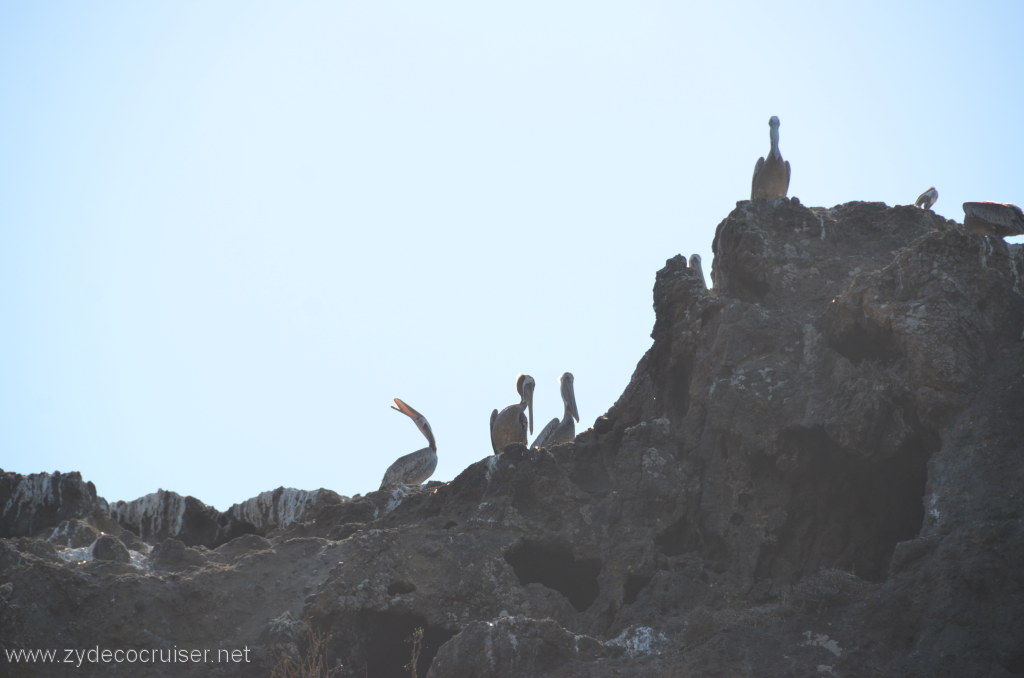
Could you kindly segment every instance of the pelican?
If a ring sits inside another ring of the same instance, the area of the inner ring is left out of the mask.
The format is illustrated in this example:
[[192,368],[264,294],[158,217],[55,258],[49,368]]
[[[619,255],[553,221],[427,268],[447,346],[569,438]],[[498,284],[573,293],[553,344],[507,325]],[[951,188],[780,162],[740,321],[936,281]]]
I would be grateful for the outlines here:
[[[529,426],[529,433],[533,434],[533,394],[535,386],[535,380],[529,375],[521,374],[517,377],[516,388],[521,397],[520,402],[503,408],[500,413],[496,408],[492,413],[490,420],[490,429],[492,445],[495,454],[500,454],[506,445],[517,442],[527,445],[527,430]],[[523,410],[528,410],[529,418]]]
[[696,271],[701,281],[705,283],[702,268],[702,261],[700,255],[695,253],[690,256],[688,263],[688,267]]
[[938,198],[938,191],[933,187],[931,187],[921,194],[914,203],[916,207],[924,209],[929,209],[934,205]]
[[780,121],[777,116],[772,116],[769,121],[770,131],[770,151],[767,157],[760,157],[756,164],[752,180],[751,200],[773,200],[786,197],[790,180],[790,165],[789,161],[784,161],[779,150],[779,131]]
[[963,207],[965,214],[964,226],[968,230],[979,234],[1000,237],[1004,237],[1024,234],[1024,213],[1017,205],[991,202],[964,202]]
[[575,436],[574,418],[578,423],[579,417],[573,389],[574,378],[571,373],[565,372],[559,379],[564,407],[564,414],[561,420],[554,418],[547,424],[531,445],[536,448],[550,446],[574,440]]
[[425,417],[400,399],[395,398],[394,402],[398,405],[391,408],[412,418],[417,427],[426,438],[429,445],[427,447],[400,457],[386,471],[379,489],[383,490],[399,485],[420,485],[432,475],[437,465],[436,443],[430,425]]

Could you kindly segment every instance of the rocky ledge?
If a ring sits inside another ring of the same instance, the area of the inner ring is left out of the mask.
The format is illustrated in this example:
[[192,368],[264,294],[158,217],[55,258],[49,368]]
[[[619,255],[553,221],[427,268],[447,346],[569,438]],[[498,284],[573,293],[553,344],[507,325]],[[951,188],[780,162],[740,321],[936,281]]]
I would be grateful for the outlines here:
[[[1001,676],[1024,675],[1020,627],[1024,619],[1024,463],[1024,344],[1023,247],[973,233],[926,210],[865,202],[812,209],[788,199],[774,204],[742,202],[717,228],[712,291],[682,257],[671,258],[656,277],[654,341],[619,400],[574,442],[536,451],[513,445],[470,466],[452,482],[346,498],[327,491],[275,490],[222,513],[168,491],[111,507],[77,474],[0,475],[0,648],[127,648],[245,650],[244,661],[115,665],[127,675],[214,676],[280,675],[417,676]],[[4,675],[51,675],[43,666],[4,658]],[[86,662],[75,675],[110,675],[112,664]]]

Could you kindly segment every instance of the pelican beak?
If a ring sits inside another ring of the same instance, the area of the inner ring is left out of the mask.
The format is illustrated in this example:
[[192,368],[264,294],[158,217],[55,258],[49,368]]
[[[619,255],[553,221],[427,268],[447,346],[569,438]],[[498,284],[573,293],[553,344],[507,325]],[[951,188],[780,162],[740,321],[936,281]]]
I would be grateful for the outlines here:
[[576,422],[579,422],[580,420],[574,394],[573,381],[569,379],[567,387],[567,394],[566,402],[569,407],[571,413]]
[[413,408],[400,399],[396,398],[394,400],[398,407],[392,406],[393,409],[402,413],[413,419],[417,427],[426,438],[430,446],[430,448],[436,450],[436,443],[431,429],[425,417]]
[[411,418],[415,419],[422,416],[420,413],[400,399],[395,397],[394,401],[399,407],[391,406],[392,410],[393,409],[407,415]]
[[529,429],[531,436],[534,430],[533,423],[534,418],[533,411],[533,396],[535,384],[531,381],[526,384],[526,394],[528,413]]

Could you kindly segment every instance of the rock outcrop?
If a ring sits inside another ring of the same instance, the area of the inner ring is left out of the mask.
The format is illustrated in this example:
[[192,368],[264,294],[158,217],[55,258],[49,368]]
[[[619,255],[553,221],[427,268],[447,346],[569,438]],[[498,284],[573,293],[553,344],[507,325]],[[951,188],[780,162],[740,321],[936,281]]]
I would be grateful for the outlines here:
[[130,563],[131,559],[129,551],[123,542],[115,536],[105,534],[97,538],[90,548],[93,559],[111,561],[125,563]]
[[214,548],[244,534],[265,534],[274,529],[298,522],[310,511],[329,505],[340,504],[345,498],[331,491],[323,489],[308,491],[282,487],[261,494],[221,512],[191,496],[183,497],[177,493],[161,490],[130,502],[119,501],[110,506],[110,512],[119,525],[147,540],[160,540],[172,537],[192,546],[201,545]]
[[98,497],[93,483],[83,481],[80,472],[64,473],[38,473],[25,476],[0,470],[0,537],[40,536],[43,531],[59,530],[74,540],[81,527],[80,519],[102,520],[108,509],[106,501]]
[[[742,202],[717,228],[712,291],[682,257],[673,257],[656,276],[654,341],[618,401],[574,442],[536,451],[511,445],[500,457],[484,455],[452,481],[346,498],[324,491],[275,490],[221,513],[167,492],[107,508],[98,498],[57,508],[24,500],[20,477],[5,473],[1,487],[0,646],[8,648],[67,647],[245,649],[245,662],[148,664],[150,675],[260,676],[282,661],[312,660],[345,676],[857,676],[1008,676],[1024,674],[1019,626],[1024,605],[1024,501],[1024,344],[1023,247],[972,233],[926,210],[865,202],[813,209],[784,199],[773,204]],[[112,531],[135,553],[130,562],[68,557],[72,543],[44,542],[56,529]],[[109,665],[84,664],[81,675],[108,675]],[[151,554],[132,548],[131,534],[155,544]],[[14,675],[44,675],[23,662],[10,665]]]

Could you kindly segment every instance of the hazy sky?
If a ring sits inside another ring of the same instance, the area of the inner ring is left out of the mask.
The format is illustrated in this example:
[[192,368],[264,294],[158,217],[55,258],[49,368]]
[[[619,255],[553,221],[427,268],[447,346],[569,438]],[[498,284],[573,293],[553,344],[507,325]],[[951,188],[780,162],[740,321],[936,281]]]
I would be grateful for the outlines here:
[[790,192],[807,205],[831,206],[857,199],[907,205],[932,184],[940,191],[936,212],[962,222],[965,199],[1024,203],[1024,2],[943,2],[470,2],[0,2],[0,468],[21,473],[80,470],[108,500],[129,500],[163,487],[222,508],[279,485],[352,494],[375,490],[393,459],[426,444],[411,421],[388,407],[398,396],[429,417],[441,457],[434,479],[447,480],[490,453],[489,412],[518,400],[513,382],[520,371],[536,377],[537,430],[562,412],[556,377],[573,371],[583,430],[613,405],[650,342],[654,274],[672,255],[700,253],[709,275],[714,228],[749,191],[753,163],[768,150],[768,117],[781,117],[781,152],[793,165]]

